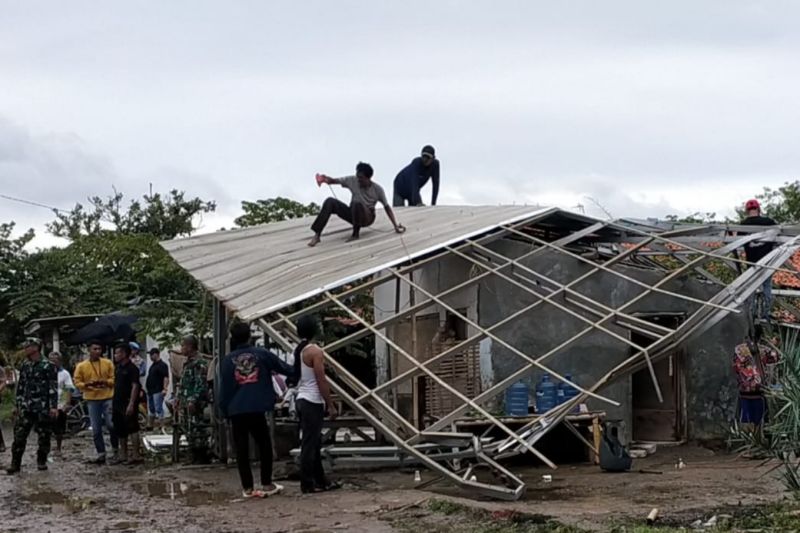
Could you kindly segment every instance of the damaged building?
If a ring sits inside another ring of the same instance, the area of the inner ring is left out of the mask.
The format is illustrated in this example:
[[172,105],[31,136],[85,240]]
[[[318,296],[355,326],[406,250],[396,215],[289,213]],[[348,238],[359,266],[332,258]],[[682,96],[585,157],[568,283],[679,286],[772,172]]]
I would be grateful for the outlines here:
[[[332,314],[349,325],[341,337],[325,342],[329,378],[337,397],[361,425],[370,426],[379,438],[369,450],[378,465],[382,453],[401,455],[467,490],[499,498],[517,499],[526,486],[502,460],[526,452],[553,468],[557,464],[543,450],[544,438],[558,426],[569,426],[571,434],[595,454],[598,419],[614,424],[624,441],[678,441],[711,439],[724,435],[736,405],[736,390],[730,364],[733,347],[747,336],[752,296],[776,272],[792,273],[783,266],[798,249],[798,231],[785,227],[759,228],[722,225],[666,226],[631,220],[602,221],[560,210],[520,206],[474,207],[440,206],[397,210],[399,219],[410,229],[401,237],[380,221],[355,243],[344,243],[345,226],[333,224],[318,248],[306,248],[309,220],[301,219],[165,242],[163,247],[216,297],[215,352],[225,353],[226,323],[234,316],[256,323],[273,342],[289,352],[297,341],[293,320],[307,313]],[[544,411],[514,418],[504,415],[504,394],[513,384],[536,382],[544,374],[576,391],[569,399]],[[748,265],[737,254],[745,243],[757,240],[776,242],[776,248],[757,265]],[[340,357],[341,350],[369,338],[372,348],[360,362]],[[574,421],[591,420],[593,432],[583,432]]]

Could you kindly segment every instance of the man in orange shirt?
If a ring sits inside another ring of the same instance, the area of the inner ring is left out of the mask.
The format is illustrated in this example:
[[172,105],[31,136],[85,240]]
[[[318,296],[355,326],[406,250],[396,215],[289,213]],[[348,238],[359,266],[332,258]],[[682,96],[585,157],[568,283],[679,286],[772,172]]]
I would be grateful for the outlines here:
[[104,346],[98,342],[91,342],[89,346],[89,358],[77,365],[74,374],[74,384],[82,393],[87,405],[92,426],[94,443],[97,454],[95,459],[87,462],[98,465],[106,463],[106,449],[103,434],[103,424],[110,434],[113,453],[116,458],[118,449],[118,440],[113,432],[112,417],[112,401],[114,393],[115,368],[112,362],[108,359],[102,357]]

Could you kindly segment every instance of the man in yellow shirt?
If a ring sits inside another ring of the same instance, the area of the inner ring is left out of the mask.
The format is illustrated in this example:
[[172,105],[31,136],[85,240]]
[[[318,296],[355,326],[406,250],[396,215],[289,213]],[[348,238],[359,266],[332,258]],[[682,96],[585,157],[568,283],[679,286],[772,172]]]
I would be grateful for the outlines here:
[[114,456],[118,453],[118,440],[114,434],[112,423],[112,401],[114,393],[114,366],[111,360],[102,357],[104,346],[98,342],[92,342],[89,346],[89,358],[76,366],[74,374],[74,384],[82,393],[87,405],[93,432],[93,436],[97,457],[88,463],[93,464],[106,464],[106,451],[103,433],[104,424],[111,437],[111,443]]

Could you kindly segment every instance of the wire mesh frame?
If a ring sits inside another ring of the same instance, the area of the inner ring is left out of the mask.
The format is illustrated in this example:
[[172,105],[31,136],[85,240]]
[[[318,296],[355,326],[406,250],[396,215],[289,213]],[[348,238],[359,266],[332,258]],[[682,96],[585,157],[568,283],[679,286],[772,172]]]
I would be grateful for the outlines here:
[[[687,271],[706,261],[714,259],[721,259],[723,253],[728,253],[727,248],[735,249],[752,240],[768,238],[768,232],[738,239],[725,249],[721,249],[710,252],[699,250],[695,253],[702,256],[688,262],[654,285],[650,289],[657,288],[670,280],[682,275]],[[696,313],[707,315],[715,311],[719,314],[726,314],[732,311],[721,299],[719,302],[713,302],[714,298],[701,303],[701,311],[708,311],[704,313]],[[657,235],[650,235],[634,247],[604,263],[607,266],[620,261],[627,255],[632,255],[639,249],[644,247],[647,243],[659,238]],[[428,294],[429,299],[418,304],[411,310],[406,309],[402,314],[404,316],[415,313],[416,311],[435,304],[442,305],[441,295]],[[617,377],[631,365],[636,363],[642,354],[642,351],[630,357],[624,364],[610,371],[608,376]],[[407,278],[400,273],[403,272],[410,272],[417,268],[421,268],[422,265],[413,264],[401,269],[393,269],[390,275],[402,279],[407,283]],[[378,326],[385,327],[393,323],[402,318],[401,316],[394,316],[364,328],[375,334],[377,332],[372,330]],[[656,342],[656,346],[662,345],[667,348],[675,342],[674,335],[666,335]],[[432,363],[432,359],[420,364],[407,373],[409,377],[413,377],[419,371],[426,373],[425,365]],[[349,309],[340,299],[332,299],[338,306],[345,309],[354,318],[360,318],[358,314]],[[603,380],[600,380],[597,385],[590,388],[591,390],[581,390],[578,397],[582,400],[591,394],[592,390],[596,390]],[[426,432],[418,432],[406,442],[410,443],[417,440],[424,439]],[[545,243],[545,245],[538,243],[541,246],[532,252],[540,252],[544,249],[553,249],[553,243]],[[646,294],[653,292],[652,290],[647,290],[633,301],[629,301],[622,309],[629,307]],[[509,440],[513,440],[519,446],[529,449],[529,446],[519,442],[519,437],[513,437],[509,436]],[[362,397],[356,398],[350,397],[350,403],[355,404],[360,404],[360,400],[366,399],[364,394]],[[555,410],[554,414],[564,413],[568,412],[572,405]],[[375,394],[370,394],[371,390],[367,387],[362,387],[361,390],[366,389],[367,395],[373,400],[379,397]],[[467,398],[466,405],[474,406],[479,399],[479,397],[472,399]],[[568,342],[573,342],[586,333],[580,332],[571,337]],[[520,259],[507,261],[501,268],[507,268]],[[287,317],[282,317],[276,322],[285,325],[289,323]],[[449,249],[449,254],[443,254],[439,255],[438,260],[449,255],[462,255],[460,254],[453,254],[453,249]],[[571,252],[562,248],[563,245],[555,248],[558,252],[565,252],[569,255]],[[762,268],[778,270],[778,267],[766,265],[757,265]],[[506,387],[516,380],[508,379],[501,383]],[[496,394],[502,392],[501,387],[496,386],[502,384],[497,384],[493,388]],[[307,308],[294,314],[296,316],[309,312]],[[428,428],[429,433],[439,429],[434,426]],[[373,280],[367,283],[373,287],[378,284]],[[610,315],[606,315],[602,323],[615,315],[614,314]],[[338,348],[343,347],[350,343],[340,342]],[[361,287],[354,287],[351,291],[355,294]],[[470,243],[466,243],[458,247],[463,250]],[[479,334],[487,336],[487,332],[484,328]],[[497,275],[498,269],[491,271],[491,275]],[[325,305],[315,304],[316,308],[323,308]],[[597,268],[592,271],[592,274],[602,270]],[[491,416],[486,418],[491,422],[495,423]],[[595,328],[591,326],[585,329],[591,331]],[[383,429],[391,433],[390,429],[384,426]],[[662,239],[667,242],[676,242],[669,239]],[[504,228],[511,233],[515,232],[509,228]],[[385,405],[383,407],[391,410],[391,406]],[[666,291],[676,296],[680,294]],[[577,399],[570,402],[573,404],[578,401]],[[385,281],[388,276],[385,276],[381,283]],[[353,339],[349,342],[354,342],[359,339]],[[599,227],[605,227],[607,224],[603,224]],[[734,297],[733,303],[738,303]],[[261,322],[265,325],[270,325],[263,321]],[[708,309],[708,307],[714,307],[715,309]],[[664,255],[670,255],[666,251]],[[425,294],[424,290],[419,292]],[[451,353],[455,351],[450,348]],[[417,287],[418,291],[422,287]],[[629,319],[629,315],[624,317]],[[411,356],[406,353],[405,356]],[[530,363],[528,366],[533,367]],[[625,230],[630,229],[626,227]]]

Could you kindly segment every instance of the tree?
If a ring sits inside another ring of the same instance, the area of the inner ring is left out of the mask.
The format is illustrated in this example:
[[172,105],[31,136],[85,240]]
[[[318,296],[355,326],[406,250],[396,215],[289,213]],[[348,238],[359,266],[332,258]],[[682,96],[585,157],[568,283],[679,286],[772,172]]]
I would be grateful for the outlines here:
[[[778,224],[794,224],[800,222],[800,181],[787,182],[782,186],[777,189],[772,189],[764,186],[763,192],[755,196],[760,202],[763,215],[773,218]],[[742,206],[736,208],[740,218],[744,218],[746,215]]]
[[708,224],[720,222],[716,217],[716,213],[710,212],[702,213],[698,211],[687,216],[681,217],[677,215],[668,215],[664,218],[670,222],[682,224]]
[[19,274],[23,268],[23,264],[28,255],[24,248],[34,237],[34,230],[29,230],[19,237],[11,237],[16,223],[0,223],[0,346],[13,346],[21,333],[16,326],[16,324],[9,316],[11,304],[11,292],[16,285]]
[[24,324],[37,317],[91,313],[101,314],[116,311],[124,311],[138,316],[140,330],[162,341],[174,341],[189,329],[199,335],[207,334],[211,324],[209,298],[201,286],[178,265],[160,245],[158,241],[191,234],[194,230],[196,218],[215,209],[215,203],[195,198],[187,199],[184,193],[173,190],[166,196],[151,193],[124,205],[124,196],[118,192],[104,200],[98,197],[90,198],[90,209],[78,204],[68,213],[59,212],[48,228],[53,234],[70,240],[69,245],[25,253],[24,248],[32,236],[30,232],[17,239],[10,239],[11,225],[0,225],[0,311],[2,315],[0,343],[13,347],[20,339]]
[[124,195],[116,190],[114,195],[103,199],[96,196],[89,199],[92,208],[87,210],[82,204],[77,204],[70,212],[66,213],[56,211],[56,220],[46,226],[49,232],[56,236],[66,238],[73,241],[84,235],[94,235],[104,231],[103,223],[110,224],[114,231],[124,234],[147,234],[163,240],[189,235],[195,231],[194,219],[202,214],[215,211],[217,205],[212,201],[204,201],[197,197],[187,200],[183,191],[171,190],[168,196],[164,197],[159,193],[143,195],[142,201],[134,199],[126,208],[123,204]]
[[241,202],[244,213],[235,220],[236,225],[242,227],[246,227],[308,216],[316,215],[319,211],[320,207],[315,203],[305,204],[289,199],[281,197],[278,197],[265,200],[258,200],[254,202],[246,201]]

